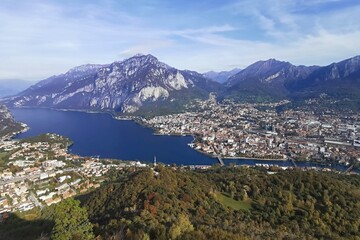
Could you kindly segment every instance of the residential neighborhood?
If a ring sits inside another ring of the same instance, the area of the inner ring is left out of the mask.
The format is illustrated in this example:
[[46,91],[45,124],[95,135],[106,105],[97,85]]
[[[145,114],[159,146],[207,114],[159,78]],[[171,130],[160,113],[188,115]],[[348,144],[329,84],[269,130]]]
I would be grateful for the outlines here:
[[67,149],[70,143],[68,139],[56,134],[45,134],[38,137],[22,140],[0,140],[1,158],[7,157],[6,165],[2,159],[0,171],[0,215],[7,212],[24,211],[30,210],[36,207],[42,208],[59,202],[64,199],[80,194],[85,193],[92,189],[98,188],[105,179],[106,173],[111,169],[121,169],[128,166],[135,166],[139,163],[133,162],[126,162],[106,160],[100,160],[96,157],[91,157],[85,158],[72,154],[68,153]]

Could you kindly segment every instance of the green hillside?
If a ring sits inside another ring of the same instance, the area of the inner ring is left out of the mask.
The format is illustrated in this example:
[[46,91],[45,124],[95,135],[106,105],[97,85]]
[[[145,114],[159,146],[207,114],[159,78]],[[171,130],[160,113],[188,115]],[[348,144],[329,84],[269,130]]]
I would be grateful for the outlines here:
[[[105,186],[92,194],[83,205],[88,209],[90,220],[96,224],[95,233],[107,238],[116,235],[130,238],[144,236],[154,239],[228,239],[320,239],[340,239],[344,238],[355,239],[359,232],[360,222],[360,176],[346,176],[328,173],[293,171],[280,172],[274,175],[269,175],[264,172],[252,169],[238,168],[214,169],[202,172],[174,170],[161,167],[156,170],[160,173],[157,177],[152,170],[146,169],[123,175],[118,181]],[[177,228],[176,234],[172,231]]]
[[[155,171],[149,168],[124,170],[120,172],[112,172],[110,180],[101,187],[88,195],[78,198],[82,203],[80,208],[78,204],[67,200],[55,207],[45,208],[36,220],[26,221],[19,216],[0,224],[0,238],[5,236],[9,239],[40,239],[48,239],[52,234],[67,230],[62,225],[80,218],[84,223],[77,226],[79,235],[75,239],[81,239],[81,231],[88,236],[97,236],[97,239],[298,239],[358,239],[360,226],[360,177],[356,175],[344,175],[333,173],[293,170],[295,171],[279,171],[274,174],[268,174],[265,170],[250,168],[214,168],[207,170],[188,170],[158,166]],[[67,209],[73,214],[62,214],[63,209]],[[56,219],[57,232],[53,229]],[[92,223],[92,231],[89,227],[88,221]]]

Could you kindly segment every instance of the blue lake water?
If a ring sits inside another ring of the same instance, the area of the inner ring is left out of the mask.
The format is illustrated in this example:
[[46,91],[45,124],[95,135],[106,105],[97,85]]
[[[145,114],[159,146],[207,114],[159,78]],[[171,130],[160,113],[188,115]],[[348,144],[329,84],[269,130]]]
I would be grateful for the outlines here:
[[[60,111],[48,109],[10,109],[16,120],[27,124],[30,128],[27,132],[19,134],[16,138],[24,138],[38,135],[44,133],[56,133],[70,138],[74,143],[70,148],[70,152],[83,156],[95,156],[99,155],[102,158],[114,158],[124,160],[138,160],[144,162],[152,162],[155,155],[158,162],[169,164],[174,163],[178,165],[211,165],[217,163],[217,160],[202,154],[190,148],[187,144],[194,139],[190,136],[162,136],[154,135],[152,129],[146,128],[132,121],[120,121],[113,118],[110,114],[96,113],[90,113],[71,111]],[[276,164],[282,166],[291,166],[291,163],[287,161],[269,161],[247,160],[224,160],[226,164],[231,163],[252,165],[259,163]],[[314,163],[299,163],[298,166],[319,166]],[[341,166],[335,167],[342,170],[347,168]]]

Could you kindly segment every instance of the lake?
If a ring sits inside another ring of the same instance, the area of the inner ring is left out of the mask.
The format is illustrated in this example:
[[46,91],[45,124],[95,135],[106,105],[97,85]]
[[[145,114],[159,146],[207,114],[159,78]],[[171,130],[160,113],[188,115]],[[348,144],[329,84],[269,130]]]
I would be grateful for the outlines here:
[[[91,113],[72,111],[60,111],[48,109],[21,108],[17,109],[10,109],[16,120],[27,124],[30,128],[27,132],[19,134],[16,138],[24,138],[38,135],[44,133],[56,133],[70,138],[74,143],[69,150],[72,153],[82,156],[99,156],[102,158],[111,158],[123,160],[135,160],[143,162],[152,162],[155,155],[158,162],[169,164],[186,165],[211,165],[219,162],[215,159],[204,155],[194,150],[187,145],[194,139],[190,136],[164,136],[154,135],[154,130],[142,126],[130,120],[115,120],[111,115],[103,113]],[[241,165],[253,165],[257,163],[261,163],[276,164],[282,166],[291,166],[291,163],[287,161],[270,161],[248,160],[224,160],[226,164],[233,163]],[[319,166],[318,164],[312,163],[299,163],[298,166]],[[347,169],[342,166],[335,166],[341,170]]]

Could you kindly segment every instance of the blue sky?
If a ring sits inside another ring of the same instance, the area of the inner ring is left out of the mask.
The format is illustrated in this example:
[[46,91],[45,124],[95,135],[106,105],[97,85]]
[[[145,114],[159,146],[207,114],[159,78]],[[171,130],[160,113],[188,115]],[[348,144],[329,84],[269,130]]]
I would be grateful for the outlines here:
[[90,63],[109,63],[127,58],[137,53],[152,54],[165,63],[180,69],[189,69],[201,72],[212,70],[229,70],[236,67],[243,68],[256,61],[272,58],[291,62],[296,65],[325,65],[360,54],[360,1],[356,0],[192,0],[137,0],[105,0],[101,1],[91,0],[46,0],[0,0],[0,79],[15,78],[29,80],[40,80],[66,71],[74,66]]

